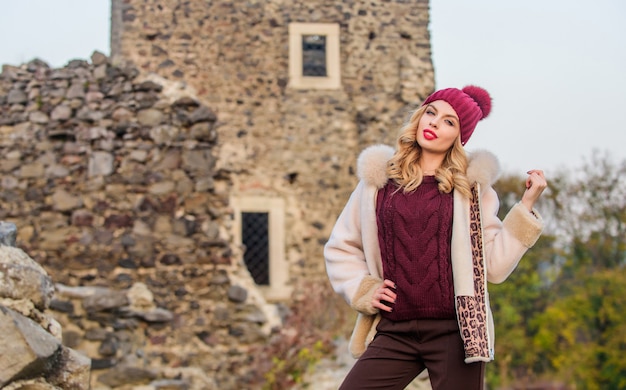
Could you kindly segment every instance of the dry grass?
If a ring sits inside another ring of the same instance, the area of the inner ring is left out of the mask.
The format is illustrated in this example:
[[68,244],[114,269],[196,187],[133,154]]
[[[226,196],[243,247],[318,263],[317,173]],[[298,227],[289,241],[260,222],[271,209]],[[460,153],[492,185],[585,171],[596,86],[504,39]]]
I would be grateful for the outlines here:
[[282,390],[290,388],[301,382],[305,373],[322,358],[331,356],[334,351],[333,340],[337,337],[349,337],[355,316],[354,311],[338,296],[332,290],[325,279],[321,281],[309,281],[299,289],[300,294],[296,297],[282,329],[278,330],[271,339],[268,344],[253,352],[254,358],[253,363],[258,371],[255,380],[263,390]]

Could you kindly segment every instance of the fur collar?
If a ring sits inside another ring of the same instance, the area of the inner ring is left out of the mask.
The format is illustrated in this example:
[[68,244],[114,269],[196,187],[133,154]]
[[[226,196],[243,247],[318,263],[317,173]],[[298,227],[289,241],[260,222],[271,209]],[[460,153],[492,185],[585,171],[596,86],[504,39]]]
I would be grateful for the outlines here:
[[[365,181],[366,184],[373,185],[377,188],[381,188],[387,183],[386,164],[392,157],[395,151],[391,146],[379,144],[368,147],[362,151],[357,160],[357,175],[359,179]],[[498,179],[500,172],[499,162],[493,153],[483,150],[468,153],[468,163],[467,176],[470,182],[477,182],[482,185],[491,185]]]

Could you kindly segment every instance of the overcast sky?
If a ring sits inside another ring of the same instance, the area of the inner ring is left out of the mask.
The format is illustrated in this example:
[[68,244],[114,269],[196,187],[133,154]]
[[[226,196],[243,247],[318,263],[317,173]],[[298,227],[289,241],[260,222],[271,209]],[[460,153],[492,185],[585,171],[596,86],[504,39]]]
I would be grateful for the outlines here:
[[[596,0],[589,2],[574,0],[431,0],[431,39],[437,88],[462,87],[468,84],[479,85],[489,91],[494,101],[492,114],[480,124],[467,146],[467,150],[486,149],[493,151],[499,158],[506,172],[522,173],[531,168],[544,168],[547,172],[559,169],[574,170],[591,158],[593,152],[609,153],[616,162],[626,160],[626,126],[624,116],[626,104],[626,0]],[[109,55],[110,0],[4,0],[0,14],[0,63],[17,65],[37,57],[56,67],[62,67],[72,58],[88,59],[95,49]]]
[[491,94],[494,103],[491,115],[479,124],[466,148],[485,148],[495,152],[505,169],[514,172],[531,168],[560,169],[574,169],[581,166],[583,160],[589,161],[594,150],[609,153],[616,162],[626,160],[626,13],[626,0],[597,0],[590,2],[575,0],[431,0],[431,38],[437,88],[475,84],[486,88]]

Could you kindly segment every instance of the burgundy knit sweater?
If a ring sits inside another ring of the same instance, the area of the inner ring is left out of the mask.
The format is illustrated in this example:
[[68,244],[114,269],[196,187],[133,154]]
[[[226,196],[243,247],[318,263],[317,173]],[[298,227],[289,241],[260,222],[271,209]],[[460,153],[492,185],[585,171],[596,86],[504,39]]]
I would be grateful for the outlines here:
[[425,176],[419,187],[412,193],[403,193],[392,180],[378,191],[376,210],[379,242],[381,252],[384,278],[396,283],[397,298],[391,313],[380,311],[383,317],[395,321],[418,319],[455,319],[453,284],[450,251],[452,229],[453,195],[439,192],[435,176]]

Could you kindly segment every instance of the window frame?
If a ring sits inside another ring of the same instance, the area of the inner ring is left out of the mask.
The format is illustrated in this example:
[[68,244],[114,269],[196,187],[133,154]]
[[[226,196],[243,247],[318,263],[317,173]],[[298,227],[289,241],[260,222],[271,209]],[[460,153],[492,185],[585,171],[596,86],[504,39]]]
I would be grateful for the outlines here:
[[[341,86],[340,65],[339,24],[335,23],[289,23],[289,87],[296,89],[339,89]],[[303,61],[302,40],[305,35],[321,35],[326,37],[326,65],[327,77],[307,76],[303,76]]]
[[[247,196],[243,197],[235,197],[231,199],[231,205],[233,209],[234,218],[233,229],[233,237],[236,245],[243,249],[242,228],[242,213],[268,213],[268,221],[269,271],[269,285],[259,285],[255,283],[265,298],[270,301],[277,301],[289,299],[291,295],[291,288],[287,285],[289,278],[289,268],[285,253],[285,201],[281,198],[274,198],[258,196]],[[248,270],[243,260],[243,252],[241,260],[243,266]],[[254,282],[251,275],[252,282]]]

